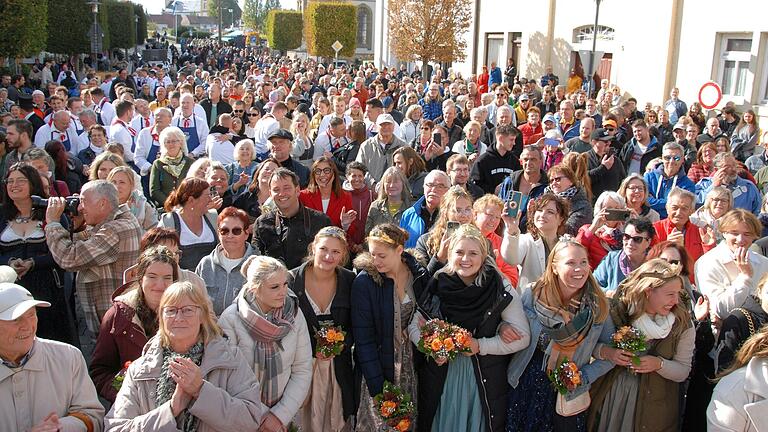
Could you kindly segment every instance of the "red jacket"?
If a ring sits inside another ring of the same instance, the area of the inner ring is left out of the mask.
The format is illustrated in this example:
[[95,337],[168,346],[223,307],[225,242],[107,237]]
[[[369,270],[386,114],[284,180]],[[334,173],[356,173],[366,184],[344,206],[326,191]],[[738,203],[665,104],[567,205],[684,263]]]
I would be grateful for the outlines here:
[[606,238],[595,235],[589,228],[591,224],[584,224],[579,230],[576,238],[581,244],[587,248],[589,264],[593,271],[594,271],[603,258],[606,256],[609,251],[618,249],[623,245],[614,243],[616,242],[611,238]]
[[[354,210],[350,193],[343,190],[341,196],[337,196],[331,193],[330,199],[327,212],[324,212],[330,219],[333,225],[338,227],[342,227],[341,220],[341,213],[344,208],[347,211]],[[299,199],[302,204],[307,207],[318,211],[323,212],[322,198],[319,190],[313,193],[306,189],[300,191]],[[352,223],[347,231],[348,241],[356,235],[357,226]]]
[[[684,228],[684,245],[691,261],[689,268],[693,269],[693,265],[702,255],[715,247],[715,244],[709,245],[704,245],[700,235],[699,228],[688,221]],[[667,240],[668,235],[672,232],[674,226],[668,218],[655,222],[653,225],[656,231],[656,235],[650,246]],[[692,283],[695,283],[693,271],[689,276]]]
[[118,391],[112,385],[114,378],[127,361],[134,361],[142,355],[142,350],[148,339],[143,329],[135,316],[135,307],[136,301],[135,290],[131,291],[133,283],[128,283],[117,289],[113,295],[113,304],[103,317],[98,337],[89,369],[89,373],[100,396],[114,403]]
[[535,144],[539,139],[543,137],[543,130],[540,122],[535,129],[531,125],[526,122],[526,123],[520,126],[519,129],[523,136],[523,145],[528,145]]
[[513,287],[517,287],[519,279],[519,275],[517,266],[513,266],[506,262],[501,256],[500,251],[502,240],[501,236],[493,232],[485,237],[490,241],[496,258],[496,263],[502,275],[508,279]]

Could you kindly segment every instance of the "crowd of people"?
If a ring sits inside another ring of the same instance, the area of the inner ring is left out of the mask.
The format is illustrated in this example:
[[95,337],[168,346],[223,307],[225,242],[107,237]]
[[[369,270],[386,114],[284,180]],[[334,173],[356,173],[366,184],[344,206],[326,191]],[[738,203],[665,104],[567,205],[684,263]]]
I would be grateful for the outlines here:
[[[636,100],[605,79],[588,95],[572,72],[564,86],[549,67],[540,80],[521,77],[511,59],[504,73],[495,63],[466,79],[452,70],[336,66],[269,55],[195,39],[184,47],[173,70],[145,67],[102,77],[89,71],[74,84],[70,67],[46,61],[46,78],[31,86],[23,75],[3,76],[0,91],[0,206],[0,431],[292,430],[315,431],[768,431],[764,410],[768,371],[768,139],[757,126],[755,112],[728,104],[717,114],[680,100],[674,88],[668,100],[639,107]],[[454,358],[426,356],[423,341],[425,324],[441,320],[469,331],[465,350]],[[392,386],[411,399],[414,410],[395,423],[389,422],[380,397],[392,397]],[[92,352],[80,343],[82,332],[96,341]],[[329,333],[341,349],[329,353],[324,344]],[[631,334],[639,335],[636,349],[622,343]],[[566,367],[568,386],[556,385]]]

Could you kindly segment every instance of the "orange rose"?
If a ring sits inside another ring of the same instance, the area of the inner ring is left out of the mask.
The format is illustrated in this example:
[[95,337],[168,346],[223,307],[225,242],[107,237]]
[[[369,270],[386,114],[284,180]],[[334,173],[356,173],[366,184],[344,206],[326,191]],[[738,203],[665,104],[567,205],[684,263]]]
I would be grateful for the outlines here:
[[396,426],[396,429],[400,432],[405,432],[409,430],[410,426],[410,420],[406,418],[400,420]]
[[344,335],[342,332],[336,332],[334,342],[340,342],[344,341],[345,336]]
[[443,340],[443,343],[445,347],[448,351],[452,351],[455,347],[455,345],[453,339],[449,337]]
[[463,331],[461,331],[454,335],[455,338],[457,343],[463,347],[466,347],[469,343],[469,338],[467,333]]
[[381,409],[380,409],[382,416],[386,418],[390,416],[394,413],[397,406],[398,405],[394,402],[390,401],[384,401],[383,403],[382,401]]
[[431,342],[430,346],[433,351],[439,351],[443,346],[442,341],[441,343],[440,339],[435,339]]

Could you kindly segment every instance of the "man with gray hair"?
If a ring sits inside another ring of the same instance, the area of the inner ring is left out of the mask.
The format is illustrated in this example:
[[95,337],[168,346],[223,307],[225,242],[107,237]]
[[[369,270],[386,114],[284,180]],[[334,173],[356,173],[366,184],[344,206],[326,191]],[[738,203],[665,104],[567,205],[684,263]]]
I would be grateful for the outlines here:
[[[139,243],[142,233],[141,226],[126,205],[118,205],[117,187],[104,180],[96,180],[86,183],[82,188],[76,215],[72,214],[68,200],[60,197],[50,197],[46,213],[45,235],[48,246],[54,259],[65,271],[77,271],[76,288],[88,328],[96,336],[99,330],[101,320],[111,305],[111,294],[122,285],[124,271],[136,263],[139,252]],[[59,223],[66,207],[74,222],[74,235],[70,236],[70,231]]]
[[667,197],[670,190],[676,187],[683,189],[695,194],[696,190],[696,186],[687,176],[683,168],[684,148],[675,142],[669,142],[662,147],[662,166],[654,169],[646,173],[644,178],[648,186],[648,203],[652,209],[656,210],[662,219],[667,218]]
[[425,178],[423,187],[424,191],[424,195],[415,202],[412,207],[405,210],[401,217],[399,226],[404,229],[410,234],[405,246],[408,248],[414,248],[420,236],[429,230],[437,219],[439,214],[439,210],[443,197],[451,185],[451,179],[444,171],[436,170],[432,170]]
[[762,197],[756,185],[750,181],[742,178],[738,175],[739,167],[735,156],[729,152],[723,152],[716,155],[714,159],[715,172],[712,176],[701,179],[696,185],[697,205],[702,206],[708,194],[717,186],[722,186],[731,191],[733,198],[733,208],[740,208],[751,212],[756,215],[760,214],[762,202]]

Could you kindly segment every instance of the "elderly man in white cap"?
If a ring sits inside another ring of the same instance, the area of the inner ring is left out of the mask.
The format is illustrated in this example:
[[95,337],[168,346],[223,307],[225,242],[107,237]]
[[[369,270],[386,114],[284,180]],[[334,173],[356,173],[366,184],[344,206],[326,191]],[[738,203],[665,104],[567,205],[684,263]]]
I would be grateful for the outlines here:
[[14,283],[2,282],[0,286],[0,431],[68,431],[99,432],[103,427],[104,409],[100,403],[94,386],[88,375],[86,362],[79,350],[67,344],[35,337],[37,326],[36,307],[49,307],[51,303],[35,300],[28,290]]
[[390,114],[383,114],[378,116],[376,123],[378,127],[378,133],[361,144],[356,160],[364,164],[368,169],[370,175],[376,182],[380,181],[384,171],[392,165],[394,151],[407,144],[394,134],[396,123]]

